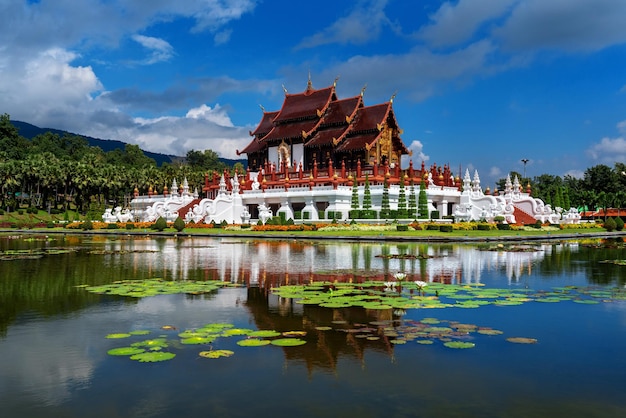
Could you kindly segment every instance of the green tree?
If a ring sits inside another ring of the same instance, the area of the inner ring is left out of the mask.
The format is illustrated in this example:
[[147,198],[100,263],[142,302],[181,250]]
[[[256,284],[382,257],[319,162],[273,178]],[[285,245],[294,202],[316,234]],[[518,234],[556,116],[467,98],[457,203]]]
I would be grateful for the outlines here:
[[386,217],[389,212],[390,208],[389,195],[389,185],[388,180],[386,177],[383,183],[382,201],[381,204],[381,212],[383,212],[385,217]]
[[365,181],[364,190],[363,201],[362,205],[364,210],[370,210],[372,206],[371,197],[368,174],[366,174]]
[[410,190],[409,194],[408,207],[409,217],[412,218],[416,217],[417,213],[417,204],[415,192],[414,182],[415,181],[411,180]]
[[399,186],[398,203],[397,211],[398,209],[398,217],[406,217],[407,207],[406,195],[404,178],[405,177],[401,176]]
[[186,225],[185,224],[184,220],[179,216],[180,217],[177,217],[173,224],[174,229],[178,232],[179,232],[183,231]]
[[351,209],[354,210],[358,210],[360,207],[358,193],[358,183],[356,177],[355,179],[354,177],[352,186],[351,205]]
[[420,219],[427,219],[429,216],[428,203],[425,184],[424,179],[422,179],[420,185],[420,189],[418,199],[418,214]]
[[27,150],[30,145],[29,141],[19,135],[19,132],[15,126],[11,123],[9,114],[0,115],[0,160],[21,160],[26,156]]

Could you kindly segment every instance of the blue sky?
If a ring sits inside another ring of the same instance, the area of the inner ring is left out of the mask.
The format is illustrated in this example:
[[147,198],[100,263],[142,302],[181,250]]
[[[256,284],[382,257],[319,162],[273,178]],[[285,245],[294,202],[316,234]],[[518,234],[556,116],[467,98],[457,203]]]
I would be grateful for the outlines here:
[[309,73],[315,88],[327,87],[338,77],[338,97],[354,97],[367,85],[364,97],[367,106],[387,101],[393,94],[396,115],[415,164],[449,164],[455,172],[477,169],[485,188],[511,171],[524,172],[523,159],[529,159],[525,173],[581,176],[587,167],[626,161],[626,0],[478,0],[432,1],[383,0],[298,2],[291,0],[187,0],[178,2],[162,0],[0,0],[0,112],[35,125],[137,144],[146,150],[183,156],[189,150],[213,149],[225,158],[236,158],[235,150],[244,148],[261,116],[261,105],[267,110],[279,110],[284,97],[283,85],[291,94],[305,90]]

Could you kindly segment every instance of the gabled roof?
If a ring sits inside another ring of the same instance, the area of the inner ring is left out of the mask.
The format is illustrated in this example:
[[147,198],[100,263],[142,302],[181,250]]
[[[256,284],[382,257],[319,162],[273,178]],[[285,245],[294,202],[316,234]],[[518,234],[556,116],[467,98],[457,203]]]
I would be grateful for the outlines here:
[[323,88],[324,89],[316,90],[309,88],[302,93],[294,94],[286,94],[282,107],[273,121],[276,125],[289,120],[308,118],[319,118],[321,113],[325,112],[326,108],[331,101],[336,99],[335,90],[334,86]]
[[268,112],[264,111],[262,119],[257,127],[254,131],[249,134],[253,136],[261,137],[267,134],[274,126],[272,121],[279,112],[278,111]]
[[280,125],[276,125],[268,134],[263,137],[263,141],[268,142],[281,141],[279,140],[294,138],[299,138],[310,133],[319,123],[319,119],[312,120],[297,121]]

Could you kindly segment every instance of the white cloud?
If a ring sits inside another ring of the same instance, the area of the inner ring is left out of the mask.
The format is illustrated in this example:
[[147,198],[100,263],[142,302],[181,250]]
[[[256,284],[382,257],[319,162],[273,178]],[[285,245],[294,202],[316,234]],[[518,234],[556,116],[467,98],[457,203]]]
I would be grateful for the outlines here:
[[512,50],[534,50],[540,48],[552,48],[570,51],[593,51],[626,41],[626,2],[619,0],[527,0],[518,2],[507,21],[502,26],[494,31],[495,36],[502,41],[505,48]]
[[600,142],[593,145],[586,151],[592,159],[601,163],[612,165],[616,162],[622,162],[626,161],[626,139],[623,137],[611,138],[605,137],[600,140]]
[[150,57],[143,61],[142,64],[148,65],[169,60],[174,54],[173,48],[167,41],[157,38],[135,34],[131,37],[134,40],[145,48],[151,50],[151,54]]
[[351,8],[351,13],[347,16],[341,18],[336,21],[330,26],[315,34],[302,40],[297,48],[310,48],[332,43],[345,44],[363,44],[378,37],[382,28],[386,25],[391,25],[384,12],[388,0],[370,0],[365,2],[361,2]]
[[489,177],[494,178],[498,178],[502,176],[502,170],[498,167],[494,166],[490,168],[489,173]]
[[413,140],[407,148],[412,152],[411,156],[407,157],[407,162],[403,161],[403,167],[408,164],[408,160],[413,160],[414,168],[418,169],[422,161],[427,162],[430,157],[424,153],[423,148],[423,144],[418,140]]
[[198,119],[204,119],[208,121],[212,122],[219,126],[228,127],[234,127],[234,126],[230,118],[224,109],[217,103],[214,108],[212,108],[203,103],[200,107],[189,110],[186,115],[187,118]]
[[435,47],[442,47],[454,45],[466,42],[475,34],[479,27],[487,22],[502,16],[517,0],[460,0],[456,3],[446,2],[430,17],[432,24],[425,26],[418,32],[417,37],[425,41],[429,44]]

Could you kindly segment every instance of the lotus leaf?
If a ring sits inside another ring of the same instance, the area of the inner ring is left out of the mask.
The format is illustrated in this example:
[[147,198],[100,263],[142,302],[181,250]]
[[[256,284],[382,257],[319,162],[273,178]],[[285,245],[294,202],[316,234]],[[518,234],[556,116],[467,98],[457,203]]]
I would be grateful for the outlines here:
[[268,338],[277,337],[281,335],[281,333],[273,330],[257,330],[259,331],[254,331],[249,334],[250,337]]
[[223,350],[217,350],[203,351],[199,353],[200,356],[206,358],[214,358],[212,359],[223,357],[228,357],[233,356],[234,352],[230,350],[225,350],[221,349]]
[[271,342],[272,346],[273,345],[285,347],[292,346],[298,346],[306,344],[306,342],[307,341],[296,338],[281,338],[273,340]]
[[170,360],[174,358],[176,354],[169,352],[157,351],[159,352],[154,352],[150,351],[152,352],[147,352],[135,354],[130,357],[131,360],[135,360],[141,362],[157,362]]
[[537,343],[537,340],[533,338],[523,337],[511,337],[506,339],[508,341],[513,343],[524,344],[532,344]]
[[149,347],[147,348],[157,347],[164,348],[168,346],[167,340],[164,338],[157,338],[155,339],[151,339],[133,343],[132,342],[131,346],[136,347]]
[[479,329],[478,332],[480,334],[487,335],[491,335],[491,336],[495,335],[499,335],[503,334],[503,332],[499,330],[491,329]]
[[111,339],[118,339],[127,338],[131,336],[131,334],[129,333],[113,333],[106,335],[106,337],[104,338]]
[[305,331],[286,331],[288,332],[283,332],[282,335],[286,337],[299,337],[306,336],[307,332]]
[[415,341],[419,344],[426,345],[431,345],[435,342],[432,340],[424,339],[420,339]]
[[231,328],[233,329],[228,329],[223,332],[222,335],[225,336],[236,336],[247,335],[251,334],[254,330],[237,328]]
[[256,338],[249,338],[247,339],[238,341],[236,345],[248,347],[252,347],[268,345],[270,344],[270,340],[264,340]]
[[115,356],[128,356],[138,354],[144,352],[145,350],[141,348],[137,347],[131,347],[133,346],[129,347],[121,347],[112,349],[107,352],[107,354]]
[[133,331],[130,331],[129,334],[134,335],[146,335],[150,334],[150,331],[148,330],[137,330]]
[[475,344],[471,342],[457,341],[448,341],[450,342],[445,342],[444,345],[445,346],[449,348],[460,349],[464,349],[471,348],[475,347]]
[[184,338],[180,340],[181,343],[186,345],[201,344],[209,344],[215,341],[215,337],[209,336],[196,336],[188,338]]

